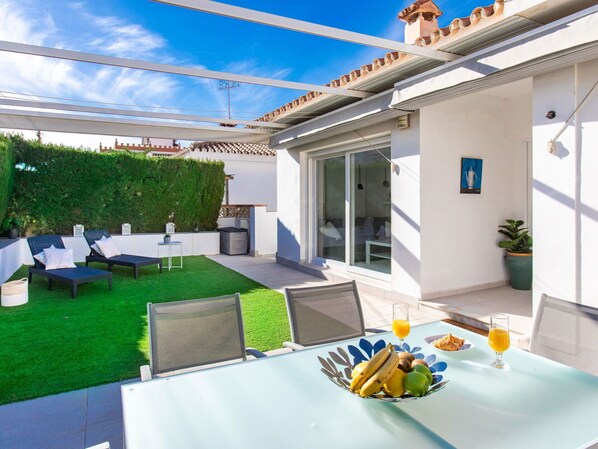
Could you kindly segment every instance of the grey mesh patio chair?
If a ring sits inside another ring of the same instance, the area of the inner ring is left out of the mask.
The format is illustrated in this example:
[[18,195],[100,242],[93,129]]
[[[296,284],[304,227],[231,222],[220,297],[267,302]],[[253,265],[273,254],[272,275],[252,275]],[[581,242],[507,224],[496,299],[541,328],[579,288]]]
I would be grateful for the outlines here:
[[291,331],[292,342],[284,342],[283,346],[296,350],[309,346],[313,346],[363,336],[368,332],[377,333],[384,331],[377,329],[365,329],[360,299],[355,281],[311,287],[285,288],[285,296]]
[[588,306],[559,299],[546,295],[542,295],[535,319],[530,345],[530,352],[598,376],[598,313],[598,309]]
[[266,356],[259,351],[245,346],[243,321],[241,310],[240,294],[236,294],[211,298],[189,300],[157,304],[147,303],[147,310],[150,357],[150,365],[141,366],[141,380],[145,381],[157,376],[172,374],[176,371],[236,360],[246,360],[248,354],[257,358]]

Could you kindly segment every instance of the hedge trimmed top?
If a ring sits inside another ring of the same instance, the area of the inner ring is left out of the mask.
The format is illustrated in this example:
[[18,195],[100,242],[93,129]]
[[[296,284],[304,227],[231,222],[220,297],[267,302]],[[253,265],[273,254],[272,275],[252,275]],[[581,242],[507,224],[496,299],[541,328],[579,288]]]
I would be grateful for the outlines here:
[[155,232],[162,233],[166,222],[173,221],[180,232],[191,231],[196,225],[201,230],[215,230],[224,191],[224,163],[217,161],[201,161],[186,159],[148,158],[144,156],[125,153],[112,153],[104,154],[23,140],[20,136],[0,136],[0,148],[4,142],[14,152],[14,191],[9,203],[9,214],[22,218],[37,233],[71,234],[73,224],[82,224],[88,229],[107,229],[113,233],[120,233],[122,223],[130,223],[133,232]]

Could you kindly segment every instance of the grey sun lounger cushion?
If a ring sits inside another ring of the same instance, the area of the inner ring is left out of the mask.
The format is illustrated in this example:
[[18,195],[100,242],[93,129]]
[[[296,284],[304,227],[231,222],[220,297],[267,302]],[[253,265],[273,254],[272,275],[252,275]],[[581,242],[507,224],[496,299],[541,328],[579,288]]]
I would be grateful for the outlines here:
[[138,277],[140,267],[152,265],[158,265],[161,274],[162,270],[162,259],[155,257],[149,257],[125,254],[120,255],[107,258],[102,255],[93,249],[92,246],[96,241],[102,239],[102,237],[111,238],[110,233],[106,230],[91,230],[83,232],[91,251],[89,256],[86,256],[86,266],[90,262],[106,263],[108,265],[108,269],[111,270],[113,265],[132,267],[134,271],[134,278],[137,279]]
[[[112,272],[89,267],[81,267],[50,270],[46,270],[44,265],[39,261],[34,258],[34,266],[29,268],[28,273],[28,277],[29,283],[31,283],[33,274],[39,275],[48,279],[48,289],[51,290],[53,281],[69,284],[71,287],[71,297],[76,298],[78,285],[101,280],[108,280],[109,289],[112,290]],[[40,236],[30,237],[27,239],[32,255],[39,253],[53,245],[56,248],[65,248],[64,244],[61,237],[56,235],[44,235]]]

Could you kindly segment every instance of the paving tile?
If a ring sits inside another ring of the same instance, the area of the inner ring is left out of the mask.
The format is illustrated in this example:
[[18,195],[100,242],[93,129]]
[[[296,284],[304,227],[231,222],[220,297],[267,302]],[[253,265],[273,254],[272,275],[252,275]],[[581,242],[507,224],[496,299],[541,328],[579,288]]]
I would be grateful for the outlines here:
[[48,396],[37,399],[10,404],[0,407],[0,431],[16,427],[23,426],[24,422],[50,421],[55,422],[60,420],[62,416],[78,416],[84,413],[87,401],[87,390],[79,390],[77,391]]
[[108,421],[87,428],[85,436],[85,447],[89,447],[107,441],[110,443],[110,449],[123,449],[123,423],[122,418]]
[[0,447],[3,449],[80,449],[84,448],[85,434],[84,432],[77,432],[79,433],[64,435],[44,435],[43,437],[39,437],[39,435],[25,435],[13,440],[0,438]]
[[54,422],[48,425],[42,421],[36,421],[29,424],[15,427],[12,432],[7,433],[3,432],[0,433],[0,447],[3,449],[80,449],[84,447],[85,431],[81,423],[77,423],[78,431],[69,433],[62,433],[70,426]]
[[[120,394],[118,396],[108,395],[108,397],[96,402],[90,402],[87,409],[86,422],[87,427],[108,421],[111,421],[115,419],[122,419],[122,405]],[[120,385],[117,385],[120,390]]]

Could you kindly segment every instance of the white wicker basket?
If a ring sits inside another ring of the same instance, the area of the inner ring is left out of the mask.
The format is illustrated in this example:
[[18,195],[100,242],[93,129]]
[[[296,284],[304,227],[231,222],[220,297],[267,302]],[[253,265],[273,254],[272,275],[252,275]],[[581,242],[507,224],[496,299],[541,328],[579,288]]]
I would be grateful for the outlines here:
[[1,297],[0,302],[2,307],[9,307],[22,305],[28,302],[28,282],[27,278],[21,278],[23,279],[8,282],[1,285]]

